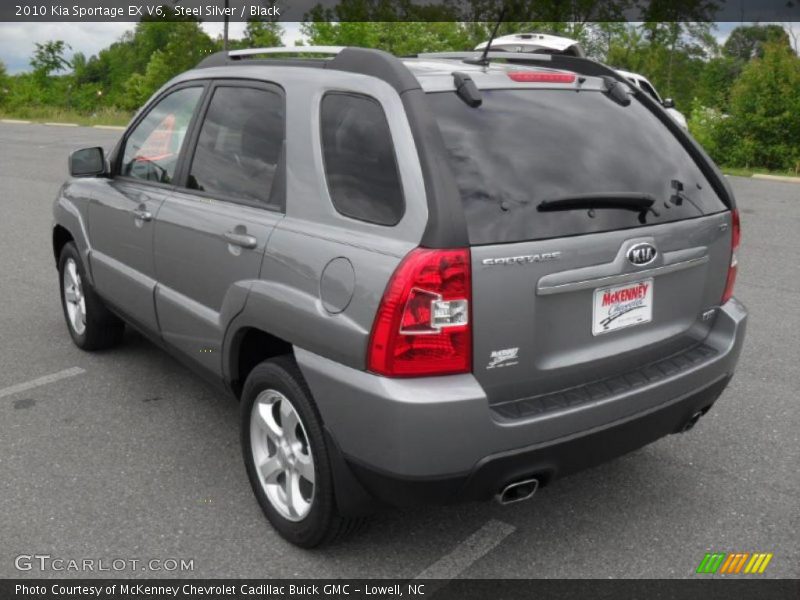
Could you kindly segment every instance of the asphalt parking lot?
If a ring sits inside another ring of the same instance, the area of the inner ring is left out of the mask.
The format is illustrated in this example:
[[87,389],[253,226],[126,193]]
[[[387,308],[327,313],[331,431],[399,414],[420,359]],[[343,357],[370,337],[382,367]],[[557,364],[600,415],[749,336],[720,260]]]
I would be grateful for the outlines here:
[[193,572],[122,570],[116,576],[251,577],[473,577],[477,578],[638,577],[691,577],[706,551],[775,553],[764,577],[800,577],[800,211],[800,184],[730,178],[741,207],[743,234],[737,295],[750,309],[748,336],[736,377],[714,409],[687,435],[673,436],[605,465],[559,481],[520,505],[504,507],[489,503],[390,512],[376,516],[366,531],[342,544],[315,551],[302,551],[287,544],[268,526],[253,496],[240,458],[236,403],[211,389],[172,358],[132,332],[121,348],[92,355],[73,347],[63,320],[50,241],[51,203],[66,174],[66,157],[73,148],[95,145],[112,146],[119,131],[0,123],[0,365],[0,577],[84,576],[92,574],[15,569],[17,555],[48,554],[55,558],[194,559]]

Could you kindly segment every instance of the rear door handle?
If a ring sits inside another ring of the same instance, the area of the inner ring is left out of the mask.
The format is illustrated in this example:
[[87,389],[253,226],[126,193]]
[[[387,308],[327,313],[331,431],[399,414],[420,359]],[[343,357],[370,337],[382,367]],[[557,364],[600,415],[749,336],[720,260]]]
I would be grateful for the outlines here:
[[136,219],[144,221],[151,221],[153,217],[152,213],[144,209],[139,208],[132,211]]
[[257,240],[254,236],[243,233],[239,233],[232,231],[224,232],[224,237],[229,244],[248,249],[254,249],[257,245]]

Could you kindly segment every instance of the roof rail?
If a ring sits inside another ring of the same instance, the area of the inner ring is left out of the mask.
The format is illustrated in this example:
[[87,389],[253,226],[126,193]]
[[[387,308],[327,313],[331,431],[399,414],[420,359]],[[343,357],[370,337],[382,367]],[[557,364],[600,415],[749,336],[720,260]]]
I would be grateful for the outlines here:
[[298,47],[278,47],[245,49],[217,52],[205,58],[198,64],[197,68],[217,67],[235,64],[243,64],[243,58],[250,64],[264,64],[265,60],[259,61],[259,57],[266,55],[296,55],[311,54],[328,56],[273,58],[267,59],[271,65],[320,67],[342,51],[345,47],[333,46],[300,46]]
[[[369,75],[385,81],[400,93],[420,87],[419,83],[402,61],[393,55],[381,50],[355,47],[325,46],[301,46],[291,47],[257,48],[217,52],[203,59],[196,68],[235,66],[301,67],[331,69]],[[306,54],[326,56],[265,58],[264,55],[282,55]]]
[[335,55],[344,50],[345,46],[296,46],[292,47],[276,47],[245,49],[235,50],[227,52],[228,57],[232,59],[237,59],[255,55],[286,54],[326,54]]
[[[507,59],[537,61],[547,62],[552,60],[552,54],[536,53],[526,53],[499,51],[491,51],[487,53],[486,58],[493,59]],[[422,53],[416,55],[417,58],[444,59],[464,60],[465,59],[481,59],[483,56],[482,52],[469,51],[467,52],[444,52]]]

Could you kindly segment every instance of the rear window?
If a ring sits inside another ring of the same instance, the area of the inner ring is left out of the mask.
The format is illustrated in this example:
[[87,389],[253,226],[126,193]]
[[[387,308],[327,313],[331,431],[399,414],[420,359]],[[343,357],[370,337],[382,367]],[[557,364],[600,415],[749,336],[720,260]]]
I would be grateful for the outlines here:
[[[642,226],[637,212],[619,209],[575,210],[539,213],[537,206],[541,201],[586,194],[631,193],[653,195],[658,216],[647,214],[647,225],[692,218],[727,209],[689,154],[665,126],[648,109],[634,99],[627,107],[616,103],[600,91],[530,90],[482,90],[482,106],[471,109],[452,92],[429,93],[428,98],[442,133],[456,181],[461,193],[471,243],[477,245],[552,238]],[[673,194],[672,180],[682,182],[684,199],[680,206],[664,206]]]

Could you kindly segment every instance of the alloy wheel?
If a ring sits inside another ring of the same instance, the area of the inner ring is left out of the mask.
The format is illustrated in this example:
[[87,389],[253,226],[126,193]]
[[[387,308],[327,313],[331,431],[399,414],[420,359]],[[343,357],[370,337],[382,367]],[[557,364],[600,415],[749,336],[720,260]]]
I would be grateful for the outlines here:
[[281,516],[291,521],[300,521],[308,515],[313,504],[315,488],[315,465],[305,428],[296,409],[286,396],[276,390],[268,389],[260,393],[254,401],[250,418],[251,429],[250,434],[251,450],[259,481],[268,500]]
[[76,263],[74,259],[68,258],[65,264],[63,278],[63,292],[67,314],[70,326],[77,335],[82,335],[86,328],[86,308],[85,297],[83,291],[81,278],[78,272]]

